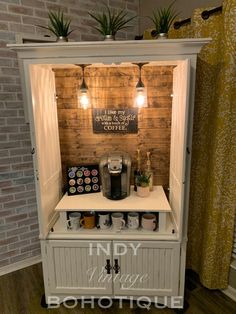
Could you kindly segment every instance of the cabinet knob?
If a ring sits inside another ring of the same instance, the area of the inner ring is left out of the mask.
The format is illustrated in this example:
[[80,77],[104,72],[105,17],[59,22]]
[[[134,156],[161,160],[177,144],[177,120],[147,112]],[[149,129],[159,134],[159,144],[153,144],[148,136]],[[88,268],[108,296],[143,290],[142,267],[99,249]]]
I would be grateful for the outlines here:
[[115,272],[115,274],[118,274],[120,269],[120,266],[118,264],[118,259],[116,259],[114,260],[114,264],[113,268]]
[[106,263],[105,269],[107,270],[107,274],[110,274],[110,272],[112,268],[112,266],[110,264],[110,260],[108,259],[107,258]]

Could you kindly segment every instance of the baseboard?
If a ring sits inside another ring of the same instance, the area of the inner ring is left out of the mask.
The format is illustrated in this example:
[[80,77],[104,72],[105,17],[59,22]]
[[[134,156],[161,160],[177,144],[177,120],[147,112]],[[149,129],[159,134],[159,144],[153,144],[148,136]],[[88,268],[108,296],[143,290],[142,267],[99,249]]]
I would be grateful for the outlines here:
[[[222,291],[222,292],[233,300],[236,301],[236,289],[231,286],[229,286],[225,289],[220,291]],[[236,259],[232,259],[230,267],[231,268],[235,270],[236,270]]]
[[236,270],[236,259],[232,259],[230,267],[235,270]]
[[236,289],[235,289],[230,286],[227,286],[229,287],[223,290],[222,291],[222,292],[233,300],[236,301]]
[[0,269],[0,276],[16,271],[21,269],[38,263],[42,261],[41,259],[41,255],[40,255],[38,256],[37,256],[25,259],[16,263],[5,266]]

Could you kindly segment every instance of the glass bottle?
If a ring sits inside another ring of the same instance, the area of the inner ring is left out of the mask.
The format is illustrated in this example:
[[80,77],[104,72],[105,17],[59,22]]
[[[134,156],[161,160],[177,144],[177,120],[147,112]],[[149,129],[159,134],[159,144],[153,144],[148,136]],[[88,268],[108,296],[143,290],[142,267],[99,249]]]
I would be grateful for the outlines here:
[[153,189],[153,173],[151,169],[150,153],[151,152],[147,152],[147,161],[146,166],[147,164],[146,170],[147,171],[145,171],[148,176],[150,176],[149,183],[149,190],[152,191]]
[[141,170],[140,165],[141,165],[140,156],[140,151],[141,150],[137,149],[137,167],[134,171],[134,191],[137,191],[137,182],[138,178],[141,174]]

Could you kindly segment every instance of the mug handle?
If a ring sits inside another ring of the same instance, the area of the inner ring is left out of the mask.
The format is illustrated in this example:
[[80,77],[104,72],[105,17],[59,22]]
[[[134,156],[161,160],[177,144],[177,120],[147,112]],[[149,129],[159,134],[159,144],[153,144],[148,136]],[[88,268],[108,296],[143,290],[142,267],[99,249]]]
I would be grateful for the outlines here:
[[80,221],[80,225],[83,226],[84,226],[84,219],[83,217]]
[[126,223],[127,222],[123,219],[121,219],[122,225],[120,229],[123,229],[125,227]]
[[157,221],[156,219],[153,223],[155,224],[155,226],[153,230],[154,232],[156,230],[158,225]]
[[139,219],[137,217],[135,220],[135,228],[138,228],[139,226]]
[[70,229],[71,229],[71,223],[70,225],[71,220],[69,218],[67,221],[67,228]]

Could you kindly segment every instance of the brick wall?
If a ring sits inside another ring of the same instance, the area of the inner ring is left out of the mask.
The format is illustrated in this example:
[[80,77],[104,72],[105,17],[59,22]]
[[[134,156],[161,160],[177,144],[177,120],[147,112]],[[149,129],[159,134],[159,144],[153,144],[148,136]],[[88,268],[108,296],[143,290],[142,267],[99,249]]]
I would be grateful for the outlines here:
[[[8,265],[40,254],[40,248],[38,238],[38,228],[32,160],[29,127],[25,122],[19,72],[16,54],[5,47],[7,43],[15,43],[15,34],[38,34],[42,35],[49,34],[35,25],[47,25],[47,10],[62,9],[68,17],[72,19],[72,27],[77,29],[71,36],[71,40],[98,40],[102,38],[92,27],[93,23],[86,10],[97,11],[101,10],[101,6],[98,1],[90,0],[69,0],[65,1],[59,0],[44,1],[36,0],[6,0],[0,2],[0,267]],[[138,0],[111,0],[106,3],[115,8],[125,8],[132,14],[138,14]],[[137,27],[133,27],[124,32],[119,33],[118,38],[131,39],[137,34]]]

